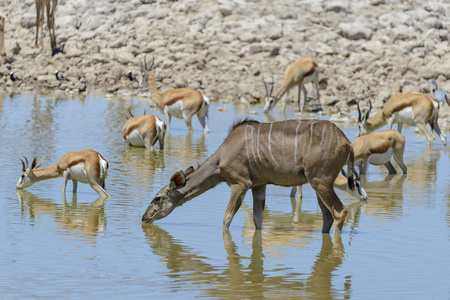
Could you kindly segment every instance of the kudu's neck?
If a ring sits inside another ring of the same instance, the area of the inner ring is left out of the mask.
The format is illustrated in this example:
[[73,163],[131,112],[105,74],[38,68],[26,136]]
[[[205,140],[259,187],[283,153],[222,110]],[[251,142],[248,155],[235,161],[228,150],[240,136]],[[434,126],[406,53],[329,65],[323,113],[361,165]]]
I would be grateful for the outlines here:
[[154,71],[148,71],[148,81],[149,89],[151,94],[151,98],[152,100],[158,107],[163,108],[160,103],[160,98],[161,100],[160,94],[157,88],[156,84],[155,75]]
[[219,170],[219,161],[221,149],[221,146],[206,162],[199,167],[195,171],[188,175],[185,187],[178,190],[181,196],[180,202],[176,204],[179,205],[191,199],[200,195],[208,190],[213,188],[220,183],[225,181]]
[[43,168],[34,169],[33,172],[35,180],[38,181],[54,178],[62,176],[62,173],[58,170],[57,165],[57,164],[51,166]]

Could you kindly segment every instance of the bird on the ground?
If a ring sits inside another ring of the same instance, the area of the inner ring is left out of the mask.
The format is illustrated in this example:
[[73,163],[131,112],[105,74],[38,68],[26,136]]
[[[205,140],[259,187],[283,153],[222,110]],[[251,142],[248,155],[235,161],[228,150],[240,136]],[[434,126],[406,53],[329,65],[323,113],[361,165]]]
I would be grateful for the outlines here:
[[129,70],[128,73],[128,77],[130,81],[138,81],[135,76],[134,73],[133,75],[131,70]]
[[59,71],[56,71],[55,74],[57,80],[62,81],[69,81],[69,79],[65,77],[61,74],[60,75]]
[[22,80],[21,79],[17,77],[17,76],[12,73],[14,72],[10,72],[10,78],[13,82],[18,81]]
[[438,87],[437,83],[433,80],[428,80],[428,82],[432,83],[435,87],[432,91],[437,101],[447,103],[450,107],[450,98],[447,92],[441,88],[438,88]]

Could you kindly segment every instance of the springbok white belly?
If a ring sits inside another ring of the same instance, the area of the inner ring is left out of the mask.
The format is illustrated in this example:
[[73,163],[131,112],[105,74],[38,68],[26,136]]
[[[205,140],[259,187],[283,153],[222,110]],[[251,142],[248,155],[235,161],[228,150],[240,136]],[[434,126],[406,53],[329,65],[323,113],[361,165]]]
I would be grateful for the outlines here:
[[183,105],[181,99],[173,104],[165,107],[165,111],[166,111],[172,116],[181,119],[183,118],[182,113]]
[[412,126],[414,126],[415,125],[413,112],[411,107],[407,107],[400,111],[393,114],[394,119],[394,123],[398,123],[400,122],[407,125]]
[[142,137],[138,131],[139,130],[133,130],[126,138],[126,143],[137,147],[145,147],[144,142]]
[[82,183],[88,183],[88,180],[86,174],[84,163],[80,163],[78,164],[73,166],[68,169],[68,179],[74,180],[78,181]]
[[384,153],[377,154],[373,154],[369,157],[368,162],[373,165],[383,165],[387,163],[391,158],[393,154],[392,146],[389,150]]
[[311,75],[304,77],[302,83],[305,84],[313,81],[315,74],[315,70]]

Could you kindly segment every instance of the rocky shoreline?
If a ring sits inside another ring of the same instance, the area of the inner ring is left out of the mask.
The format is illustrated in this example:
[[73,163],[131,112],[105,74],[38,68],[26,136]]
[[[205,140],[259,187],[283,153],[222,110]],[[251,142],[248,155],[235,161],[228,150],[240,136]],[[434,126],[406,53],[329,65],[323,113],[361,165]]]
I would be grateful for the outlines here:
[[[99,91],[121,95],[138,95],[148,93],[147,89],[139,88],[137,83],[128,80],[127,73],[130,69],[140,80],[141,76],[139,64],[145,56],[154,57],[158,66],[155,77],[160,91],[171,88],[186,87],[200,90],[211,99],[255,103],[263,101],[264,93],[263,78],[270,82],[273,75],[276,89],[281,83],[285,69],[289,64],[306,55],[315,56],[319,62],[321,103],[343,112],[353,109],[357,100],[364,102],[371,99],[377,109],[393,94],[412,92],[431,94],[432,85],[426,81],[433,78],[441,87],[450,92],[450,32],[450,3],[446,1],[410,1],[388,0],[344,1],[287,0],[279,1],[217,1],[199,0],[160,1],[150,0],[113,1],[59,0],[56,12],[56,33],[58,46],[65,44],[65,53],[52,56],[47,28],[44,26],[44,48],[34,49],[36,12],[34,0],[5,0],[0,2],[0,15],[5,16],[5,52],[13,61],[10,65],[0,58],[0,85],[7,88],[32,89],[54,89],[69,92],[93,93]],[[19,85],[10,81],[8,66],[22,81]],[[57,69],[69,78],[69,82],[57,81],[54,74]],[[315,98],[314,86],[307,84],[308,95]],[[440,113],[448,117],[450,109],[446,104]],[[291,97],[296,96],[296,91],[291,93]]]

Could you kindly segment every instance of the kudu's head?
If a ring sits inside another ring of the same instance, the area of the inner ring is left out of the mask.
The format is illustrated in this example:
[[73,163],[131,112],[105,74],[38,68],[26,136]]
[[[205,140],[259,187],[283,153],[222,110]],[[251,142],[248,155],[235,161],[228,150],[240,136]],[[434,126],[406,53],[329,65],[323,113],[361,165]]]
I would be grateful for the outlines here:
[[272,96],[273,89],[274,85],[274,81],[272,76],[272,83],[270,89],[268,88],[266,83],[264,79],[263,78],[263,82],[265,89],[266,94],[265,97],[265,101],[264,112],[268,112],[273,109],[276,104],[277,101],[276,98]]
[[369,101],[369,109],[363,114],[362,115],[359,103],[359,99],[357,102],[358,116],[358,130],[357,137],[359,137],[367,134],[370,133],[370,132],[367,127],[367,120],[369,119],[371,110],[372,110],[372,104],[370,100]]
[[[353,176],[353,180],[355,188],[354,190],[350,190],[349,188],[349,192],[355,197],[360,199],[361,200],[367,200],[368,198],[368,196],[361,183],[361,179],[359,174],[354,169]],[[348,176],[347,172],[343,169],[342,168],[341,172],[343,176],[348,178]]]
[[181,171],[177,171],[170,179],[170,183],[161,189],[156,195],[148,207],[142,218],[142,222],[153,222],[163,218],[170,214],[175,208],[183,203],[183,194],[179,190],[185,186],[187,181],[186,177],[194,171],[194,167],[189,167],[185,172]]
[[139,83],[139,87],[143,87],[147,85],[148,81],[149,74],[150,72],[154,72],[155,67],[154,64],[154,58],[153,56],[152,61],[150,67],[147,67],[146,59],[146,55],[144,58],[144,64],[140,63],[140,66],[142,74],[142,79]]
[[26,157],[25,156],[23,161],[21,158],[22,166],[22,173],[16,185],[16,188],[19,189],[25,188],[30,186],[36,182],[37,180],[35,175],[34,174],[34,170],[38,168],[43,164],[45,157],[44,155],[41,160],[38,162],[36,162],[36,158],[35,156],[32,162],[31,167],[28,167],[28,161]]

